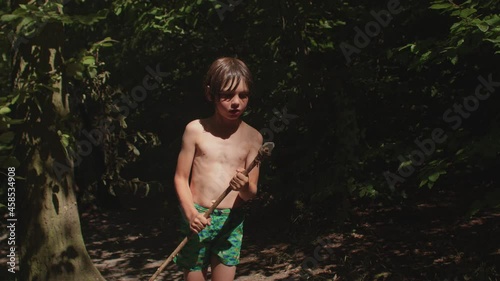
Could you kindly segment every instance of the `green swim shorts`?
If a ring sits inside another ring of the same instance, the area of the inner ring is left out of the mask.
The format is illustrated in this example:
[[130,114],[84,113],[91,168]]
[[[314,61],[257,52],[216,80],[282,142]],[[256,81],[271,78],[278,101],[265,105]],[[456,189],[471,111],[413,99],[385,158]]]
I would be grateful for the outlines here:
[[[208,268],[211,256],[216,255],[223,265],[234,266],[239,264],[239,260],[243,234],[243,228],[244,214],[241,209],[215,209],[211,216],[211,224],[206,226],[200,233],[191,235],[187,243],[178,255],[174,258],[174,262],[182,269],[192,271],[197,271]],[[180,230],[183,237],[190,235],[192,232],[189,228],[189,223],[183,215]],[[208,209],[195,203],[195,207],[200,213],[204,213]]]

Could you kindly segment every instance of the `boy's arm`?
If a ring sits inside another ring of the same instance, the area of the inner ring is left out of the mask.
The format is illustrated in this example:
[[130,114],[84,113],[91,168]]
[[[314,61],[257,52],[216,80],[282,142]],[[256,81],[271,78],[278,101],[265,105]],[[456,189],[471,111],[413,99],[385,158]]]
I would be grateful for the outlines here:
[[180,153],[179,153],[176,170],[174,178],[174,183],[177,195],[182,209],[188,221],[198,214],[197,210],[195,209],[192,194],[189,185],[189,177],[195,153],[196,125],[193,121],[186,126],[182,139],[182,144]]
[[[249,200],[256,196],[257,192],[257,187],[259,175],[259,166],[257,166],[251,170],[248,176],[248,184],[239,190],[239,196],[245,201]],[[263,141],[262,135],[259,133],[257,133],[256,139],[251,149],[248,154],[246,161],[247,168],[255,158],[257,156],[258,152],[262,145]]]

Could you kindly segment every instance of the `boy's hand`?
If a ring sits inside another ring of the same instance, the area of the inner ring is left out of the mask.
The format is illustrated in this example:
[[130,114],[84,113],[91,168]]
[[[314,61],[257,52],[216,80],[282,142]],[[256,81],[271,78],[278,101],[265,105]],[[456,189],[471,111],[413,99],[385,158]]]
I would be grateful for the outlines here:
[[239,191],[248,184],[249,180],[249,178],[247,175],[243,174],[243,171],[246,169],[240,168],[236,170],[237,173],[230,182],[230,187],[235,191]]
[[197,214],[193,216],[190,220],[190,228],[192,232],[198,233],[202,231],[206,226],[211,224],[211,218],[205,218],[203,213],[197,213]]

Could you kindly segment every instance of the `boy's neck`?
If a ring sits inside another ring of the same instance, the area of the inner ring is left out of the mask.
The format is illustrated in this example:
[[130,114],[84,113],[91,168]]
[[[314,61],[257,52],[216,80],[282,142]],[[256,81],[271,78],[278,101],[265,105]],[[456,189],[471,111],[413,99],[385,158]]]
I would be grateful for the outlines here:
[[224,133],[228,133],[231,134],[235,132],[236,132],[240,125],[242,120],[240,119],[231,120],[224,118],[218,114],[216,112],[212,117],[214,127]]

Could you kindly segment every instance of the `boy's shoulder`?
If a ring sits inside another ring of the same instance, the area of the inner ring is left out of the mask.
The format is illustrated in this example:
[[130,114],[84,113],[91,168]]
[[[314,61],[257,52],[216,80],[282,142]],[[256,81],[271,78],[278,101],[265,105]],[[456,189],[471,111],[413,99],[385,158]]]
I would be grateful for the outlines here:
[[257,142],[262,143],[263,139],[262,134],[257,130],[247,123],[243,121],[242,121],[244,125],[245,129],[245,134],[250,138]]
[[186,125],[185,130],[188,131],[199,131],[203,129],[202,122],[201,124],[202,120],[200,119],[196,119],[191,121]]
[[190,137],[195,138],[200,134],[203,132],[203,127],[200,119],[195,119],[197,120],[190,121],[186,126],[184,132],[185,135]]

